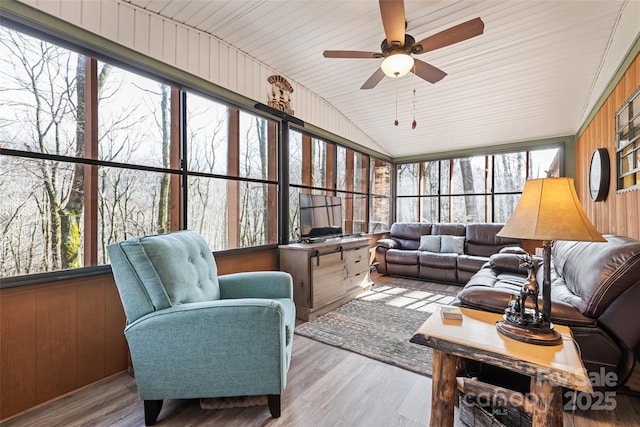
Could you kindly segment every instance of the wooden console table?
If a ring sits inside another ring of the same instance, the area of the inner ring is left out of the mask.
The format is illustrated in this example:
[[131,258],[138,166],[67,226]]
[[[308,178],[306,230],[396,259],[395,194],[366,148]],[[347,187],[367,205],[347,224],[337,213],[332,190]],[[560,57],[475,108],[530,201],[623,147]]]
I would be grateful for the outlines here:
[[[430,426],[454,426],[454,405],[457,389],[467,394],[484,396],[501,397],[500,403],[531,413],[533,426],[563,426],[562,386],[591,394],[593,390],[572,338],[572,333],[568,327],[555,325],[555,329],[562,335],[563,342],[555,346],[544,346],[524,343],[499,335],[494,324],[502,319],[502,315],[476,310],[461,308],[463,315],[462,321],[443,320],[438,309],[419,329],[410,341],[433,348],[432,404]],[[524,394],[502,388],[470,378],[456,377],[456,367],[458,358],[472,359],[530,376],[530,393]]]
[[324,242],[314,243],[297,243],[279,246],[280,269],[290,273],[293,278],[293,293],[297,318],[307,321],[311,320],[347,302],[371,287],[369,254],[369,239],[360,237],[349,237],[345,238],[331,239]]

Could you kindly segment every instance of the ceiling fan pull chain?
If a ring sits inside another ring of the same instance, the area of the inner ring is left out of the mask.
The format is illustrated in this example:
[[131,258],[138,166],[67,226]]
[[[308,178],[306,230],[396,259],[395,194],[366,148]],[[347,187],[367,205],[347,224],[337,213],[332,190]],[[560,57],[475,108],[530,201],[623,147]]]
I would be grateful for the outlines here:
[[413,129],[415,129],[417,125],[416,118],[416,90],[414,87],[413,92],[413,121],[411,127]]
[[395,92],[395,118],[394,125],[397,126],[398,126],[399,123],[397,118],[398,116],[397,112],[398,98],[398,77],[396,74],[395,81],[396,79]]

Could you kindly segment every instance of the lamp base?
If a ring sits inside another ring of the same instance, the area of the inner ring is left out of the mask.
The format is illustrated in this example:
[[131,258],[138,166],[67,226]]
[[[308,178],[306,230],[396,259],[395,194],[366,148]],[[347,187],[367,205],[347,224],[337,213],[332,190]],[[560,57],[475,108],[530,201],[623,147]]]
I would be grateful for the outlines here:
[[548,346],[558,345],[562,342],[562,338],[560,334],[553,329],[553,325],[551,324],[540,327],[534,327],[530,325],[523,326],[505,321],[500,321],[496,323],[497,330],[503,335],[515,340],[532,344]]

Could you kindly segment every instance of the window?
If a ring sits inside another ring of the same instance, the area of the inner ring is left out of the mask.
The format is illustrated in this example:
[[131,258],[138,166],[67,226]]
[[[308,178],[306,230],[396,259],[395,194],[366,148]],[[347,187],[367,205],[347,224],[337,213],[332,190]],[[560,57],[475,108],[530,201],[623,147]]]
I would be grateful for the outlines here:
[[389,230],[391,223],[391,182],[392,164],[372,157],[370,159],[370,193],[369,218],[368,231],[373,232],[385,230]]
[[276,172],[276,123],[267,119],[235,109],[193,93],[187,91],[186,102],[187,153],[188,159],[186,168],[187,196],[187,228],[194,230],[205,237],[213,251],[265,245],[277,243],[276,212],[277,189]]
[[[0,190],[7,199],[0,205],[0,227],[3,231],[0,262],[0,275],[6,277],[99,265],[109,263],[106,248],[110,243],[135,236],[162,233],[188,227],[200,232],[215,251],[277,244],[277,122],[227,105],[200,94],[180,90],[171,84],[112,65],[0,25]],[[180,113],[180,105],[185,105],[185,114]]]
[[289,130],[289,161],[288,165],[290,186],[289,193],[289,238],[294,240],[299,238],[299,193],[306,193],[328,195],[335,195],[341,198],[343,205],[343,230],[346,234],[387,230],[391,220],[390,204],[391,200],[391,164],[354,150],[295,130]]
[[[84,165],[75,163],[73,159],[85,156],[84,140],[78,137],[84,134],[84,111],[82,92],[77,91],[83,80],[84,58],[77,53],[0,26],[0,148],[31,153],[31,158],[0,156],[0,192],[3,198],[0,208],[0,228],[2,232],[0,275],[4,277],[82,266],[84,245],[82,215],[84,204],[82,177]],[[43,158],[34,158],[36,153]]]
[[413,163],[399,164],[396,171],[397,181],[397,221],[446,222],[506,222],[517,205],[525,181],[529,179],[550,176],[559,176],[559,170],[561,149],[556,147],[545,149],[477,156]]
[[617,190],[637,189],[640,188],[640,87],[619,110],[616,115],[616,154],[617,176]]

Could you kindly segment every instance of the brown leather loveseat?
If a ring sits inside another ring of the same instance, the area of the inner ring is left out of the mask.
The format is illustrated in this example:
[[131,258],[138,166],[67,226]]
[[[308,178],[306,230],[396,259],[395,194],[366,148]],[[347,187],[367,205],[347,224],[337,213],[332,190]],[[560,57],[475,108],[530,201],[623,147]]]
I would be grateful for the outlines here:
[[505,224],[497,223],[473,223],[469,224],[451,223],[430,223],[407,222],[392,224],[389,238],[377,241],[376,253],[377,271],[382,274],[408,277],[460,284],[465,284],[483,265],[489,261],[489,257],[507,246],[520,246],[520,239],[503,238],[495,236]]
[[[607,242],[589,242],[557,241],[552,248],[551,294],[552,302],[551,319],[553,323],[570,326],[588,372],[595,373],[592,379],[596,388],[614,389],[624,384],[633,369],[635,360],[640,360],[640,241],[631,238],[613,235],[605,235]],[[514,293],[518,292],[527,274],[519,266],[520,260],[516,254],[501,253],[492,256],[487,264],[475,274],[458,294],[456,304],[467,307],[502,313]],[[543,277],[542,262],[538,262],[537,273],[539,280]]]

